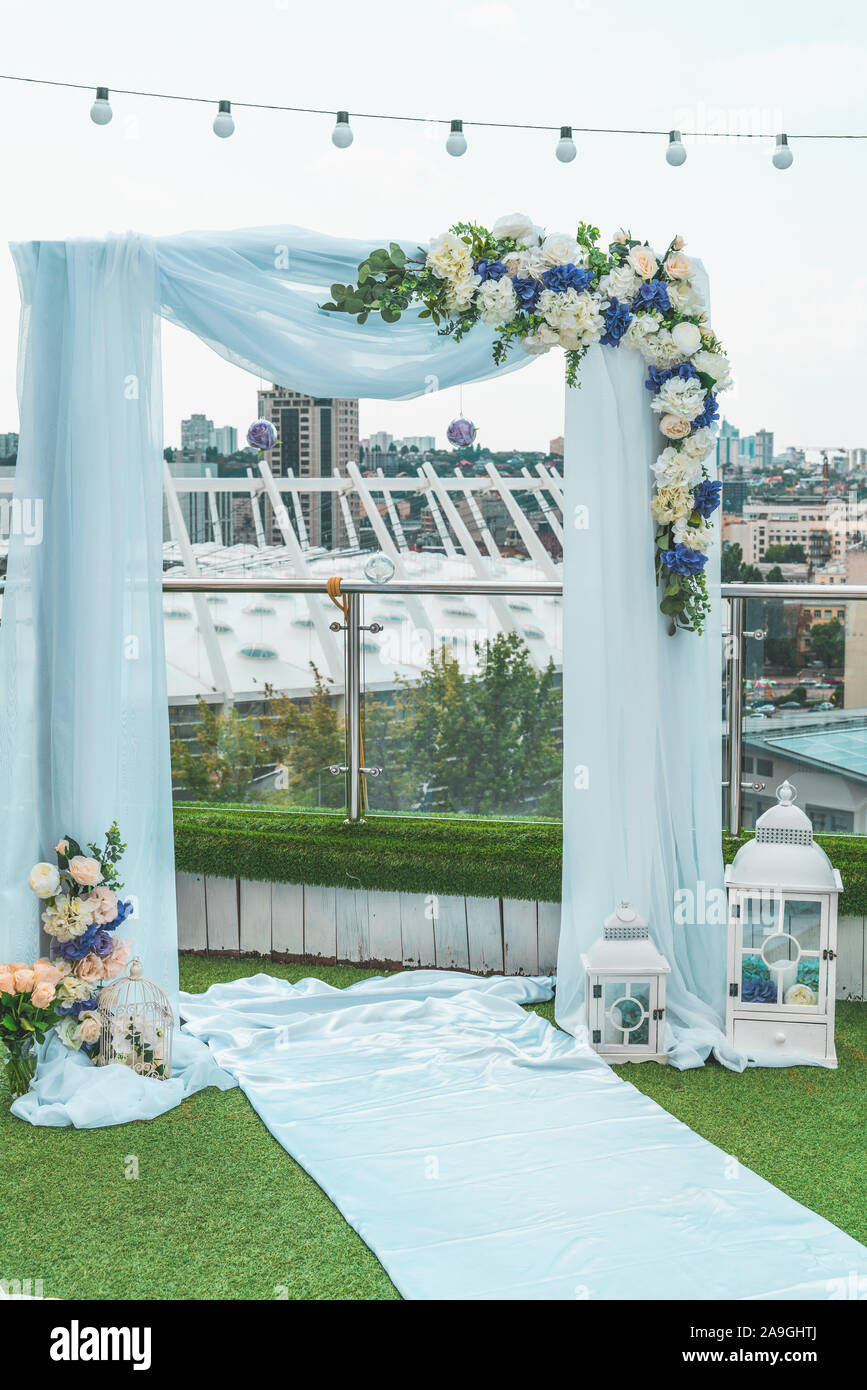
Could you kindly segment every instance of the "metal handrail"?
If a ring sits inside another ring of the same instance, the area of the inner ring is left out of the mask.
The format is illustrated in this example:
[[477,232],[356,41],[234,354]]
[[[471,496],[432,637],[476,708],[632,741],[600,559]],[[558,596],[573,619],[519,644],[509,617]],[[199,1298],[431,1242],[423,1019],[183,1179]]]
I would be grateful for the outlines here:
[[726,583],[721,585],[722,597],[728,599],[775,598],[812,601],[837,599],[838,601],[867,599],[867,585],[855,584],[829,584],[783,583]]
[[[481,580],[469,578],[445,581],[408,580],[396,577],[383,584],[365,580],[342,579],[341,590],[349,594],[381,594],[387,592],[417,595],[436,594],[512,595],[518,593],[533,596],[562,596],[563,586],[561,581]],[[261,576],[229,577],[189,576],[165,574],[162,583],[163,591],[177,593],[268,592],[327,593],[327,580]]]

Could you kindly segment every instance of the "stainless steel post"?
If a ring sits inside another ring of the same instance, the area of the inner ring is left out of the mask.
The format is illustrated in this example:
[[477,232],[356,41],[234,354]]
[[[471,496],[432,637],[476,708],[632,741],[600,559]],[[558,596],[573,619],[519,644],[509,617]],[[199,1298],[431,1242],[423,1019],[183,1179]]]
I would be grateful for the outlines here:
[[363,600],[360,594],[347,594],[348,608],[345,634],[346,656],[345,712],[348,780],[348,821],[353,824],[363,820],[362,810],[361,701],[361,609]]
[[741,830],[743,718],[744,599],[740,597],[729,599],[731,605],[730,646],[728,666],[728,758],[729,804],[729,833],[737,836]]

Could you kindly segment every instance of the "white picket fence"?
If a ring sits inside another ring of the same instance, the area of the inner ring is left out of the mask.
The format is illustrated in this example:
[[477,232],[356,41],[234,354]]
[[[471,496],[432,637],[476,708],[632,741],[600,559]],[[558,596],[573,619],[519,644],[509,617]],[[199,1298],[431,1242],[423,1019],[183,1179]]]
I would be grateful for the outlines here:
[[[555,972],[561,908],[557,903],[430,894],[426,895],[251,881],[177,873],[179,948],[186,951],[325,963],[335,962],[393,968],[439,968],[522,975],[547,974]],[[842,999],[867,997],[865,982],[865,917],[845,917],[838,924],[837,997]]]

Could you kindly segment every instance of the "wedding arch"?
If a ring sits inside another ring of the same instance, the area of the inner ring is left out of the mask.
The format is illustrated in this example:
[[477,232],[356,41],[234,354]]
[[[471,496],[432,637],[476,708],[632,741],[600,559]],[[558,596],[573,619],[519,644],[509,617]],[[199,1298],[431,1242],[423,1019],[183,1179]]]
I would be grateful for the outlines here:
[[311,394],[402,399],[515,370],[555,344],[566,349],[569,381],[580,375],[580,389],[567,389],[565,474],[564,881],[557,1019],[575,1029],[584,992],[579,955],[620,897],[640,904],[673,968],[669,994],[670,1054],[679,1065],[698,1065],[712,1048],[738,1066],[722,1036],[725,924],[718,920],[677,925],[672,909],[677,891],[721,888],[718,598],[714,535],[708,523],[717,487],[707,473],[716,391],[726,385],[727,363],[709,326],[704,272],[674,240],[662,257],[624,231],[603,251],[594,228],[548,237],[528,220],[515,217],[487,229],[460,223],[421,254],[414,243],[392,241],[381,249],[292,227],[19,244],[13,250],[21,287],[21,436],[15,494],[43,500],[43,544],[12,536],[0,639],[0,872],[5,955],[34,954],[37,925],[23,875],[62,826],[101,827],[117,818],[131,847],[124,868],[139,900],[134,943],[149,973],[175,994],[177,977],[170,768],[161,593],[161,455],[160,317],[187,328],[233,364]]

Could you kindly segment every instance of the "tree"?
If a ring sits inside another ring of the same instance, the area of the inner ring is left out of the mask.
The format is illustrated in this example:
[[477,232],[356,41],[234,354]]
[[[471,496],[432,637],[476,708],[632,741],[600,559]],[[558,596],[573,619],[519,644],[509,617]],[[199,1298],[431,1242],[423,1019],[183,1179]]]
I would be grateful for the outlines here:
[[769,583],[780,583],[784,582],[784,577],[781,569],[779,565],[775,565],[768,571],[765,577],[765,581]]
[[803,545],[796,543],[770,545],[766,548],[763,559],[769,563],[775,562],[782,563],[807,563],[807,555]]
[[815,658],[821,662],[823,666],[842,669],[844,658],[844,638],[842,624],[835,619],[828,622],[812,625],[810,629],[810,645]]
[[763,582],[763,576],[760,570],[757,566],[750,564],[746,564],[741,567],[739,579],[741,583],[759,583]]
[[193,745],[174,738],[171,747],[173,777],[183,790],[193,793],[199,800],[242,801],[248,799],[250,786],[258,771],[269,760],[257,721],[244,716],[233,706],[223,711],[214,710],[202,697],[196,697],[200,721]]
[[344,763],[345,747],[345,727],[336,706],[329,695],[325,681],[316,667],[311,663],[314,680],[313,689],[307,701],[294,701],[267,688],[269,706],[263,744],[270,761],[283,771],[283,784],[293,804],[338,807],[345,805],[344,778],[331,774],[330,767]]
[[743,558],[742,546],[736,542],[724,548],[721,558],[721,576],[722,582],[727,583],[739,582]]

